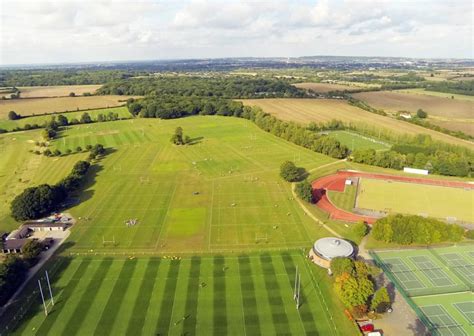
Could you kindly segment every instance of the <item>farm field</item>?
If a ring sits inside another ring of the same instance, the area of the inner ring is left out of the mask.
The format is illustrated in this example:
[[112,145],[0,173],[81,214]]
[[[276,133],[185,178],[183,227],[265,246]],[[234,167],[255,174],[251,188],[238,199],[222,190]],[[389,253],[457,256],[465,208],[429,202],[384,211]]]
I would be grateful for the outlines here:
[[72,92],[74,92],[76,96],[80,96],[86,93],[90,93],[92,94],[103,85],[65,85],[63,86],[40,86],[20,87],[17,88],[20,90],[20,98],[32,98],[55,97],[63,97],[68,96]]
[[[290,188],[279,176],[279,167],[282,161],[296,159],[296,163],[310,169],[335,160],[299,147],[262,131],[252,123],[243,119],[220,117],[192,117],[176,120],[139,119],[71,126],[52,143],[51,149],[57,148],[61,150],[100,143],[114,150],[98,163],[92,171],[88,187],[81,195],[81,204],[68,210],[79,219],[70,236],[76,250],[97,250],[188,251],[192,252],[290,247],[303,247],[324,233],[303,212],[292,196]],[[57,158],[48,158],[31,154],[28,150],[39,133],[33,131],[2,135],[8,155],[0,156],[0,166],[3,170],[2,180],[8,194],[2,207],[2,228],[12,228],[15,223],[9,216],[9,201],[23,189],[39,181],[53,183],[66,175],[79,156],[74,155]],[[192,138],[195,144],[181,147],[172,145],[169,140],[177,125],[183,127],[185,134]],[[127,228],[125,221],[137,218],[139,224]],[[18,172],[8,171],[11,166],[24,167]],[[115,240],[117,245],[103,244],[103,240]],[[16,183],[20,177],[26,181],[22,184]],[[14,137],[16,146],[8,146]]]
[[474,212],[473,208],[474,200],[474,189],[467,190],[462,188],[446,187],[403,182],[389,181],[379,179],[359,178],[359,189],[356,203],[358,208],[416,215],[423,214],[432,217],[443,219],[447,217],[454,217],[461,221],[474,222]]
[[454,100],[459,100],[474,101],[474,96],[465,95],[459,94],[455,94],[443,92],[431,91],[421,88],[416,88],[412,89],[406,89],[398,90],[395,92],[407,93],[411,94],[424,95],[439,97],[451,99],[454,97]]
[[474,119],[454,120],[444,120],[444,118],[431,118],[429,119],[430,123],[431,123],[450,130],[456,131],[460,131],[464,133],[469,135],[474,136]]
[[85,158],[88,154],[75,154],[64,157],[48,158],[41,155],[30,154],[29,150],[34,148],[34,142],[41,139],[41,130],[34,130],[26,132],[18,132],[0,135],[0,231],[9,231],[18,227],[18,223],[13,220],[10,216],[10,204],[13,198],[18,194],[22,192],[25,188],[43,183],[55,183],[68,174],[77,161]]
[[49,113],[73,111],[89,109],[95,109],[113,107],[124,105],[126,100],[131,96],[111,96],[68,97],[52,98],[38,98],[26,99],[4,100],[0,100],[0,119],[7,119],[7,116],[10,111],[14,111],[23,116],[29,116],[37,114],[45,114]]
[[457,119],[462,118],[466,119],[473,118],[474,101],[450,99],[427,95],[380,91],[378,92],[369,92],[357,93],[352,96],[363,101],[376,108],[386,110],[384,111],[395,113],[399,111],[406,111],[415,112],[420,108],[426,111],[429,116],[433,116]]
[[377,133],[381,129],[385,129],[389,133],[395,136],[405,135],[428,134],[434,139],[450,143],[474,148],[474,145],[470,142],[412,124],[392,118],[374,114],[350,105],[345,101],[341,100],[319,99],[249,99],[241,101],[247,105],[260,107],[264,111],[273,115],[282,120],[293,121],[306,124],[310,122],[326,122],[335,119],[342,120]]
[[[20,325],[16,327],[7,313],[1,321],[3,326],[8,325],[12,335],[223,335],[274,335],[278,334],[297,335],[350,335],[356,333],[356,329],[343,313],[343,308],[333,295],[327,272],[310,264],[300,252],[285,252],[269,254],[232,256],[193,257],[176,260],[152,257],[131,258],[91,257],[58,257],[50,271],[56,303],[49,315],[45,317],[37,291],[30,294],[31,305]],[[301,307],[297,311],[293,298],[294,278],[296,264],[301,272]],[[20,309],[10,310],[9,314],[18,314]]]
[[32,125],[36,124],[41,125],[45,122],[51,120],[51,118],[60,114],[65,115],[70,121],[74,118],[79,120],[83,113],[86,112],[91,116],[92,120],[97,120],[97,116],[100,114],[106,115],[110,112],[118,114],[119,118],[124,119],[130,118],[132,117],[128,110],[124,105],[120,107],[108,108],[92,110],[73,112],[67,112],[27,117],[16,120],[12,120],[0,119],[0,129],[4,129],[9,131],[14,129],[18,127],[23,128],[27,124]]
[[354,132],[344,131],[331,131],[328,135],[338,140],[341,144],[345,145],[352,151],[358,149],[374,149],[379,151],[388,150],[390,149],[391,145],[385,142],[364,136],[360,134]]
[[455,246],[424,249],[411,249],[384,251],[383,250],[372,252],[378,265],[382,267],[385,272],[400,291],[404,292],[408,298],[408,302],[428,329],[434,335],[444,336],[461,335],[470,335],[474,334],[473,317],[473,295],[472,290],[474,275],[473,244]]
[[294,86],[300,88],[309,90],[309,89],[314,91],[318,93],[327,93],[331,91],[344,91],[360,90],[360,87],[354,86],[326,83],[313,83],[309,82],[307,83],[300,83],[294,84]]

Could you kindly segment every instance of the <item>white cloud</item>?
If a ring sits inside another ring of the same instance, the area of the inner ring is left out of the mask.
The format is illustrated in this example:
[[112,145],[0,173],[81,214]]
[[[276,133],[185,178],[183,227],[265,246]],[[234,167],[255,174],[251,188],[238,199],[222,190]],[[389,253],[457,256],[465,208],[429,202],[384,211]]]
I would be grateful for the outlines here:
[[0,4],[0,64],[141,59],[243,56],[291,56],[328,54],[405,56],[412,57],[473,57],[473,6],[470,0],[447,1],[437,0],[404,1],[334,0],[302,1],[298,2],[290,0],[256,1],[193,0],[189,1],[127,0],[18,0],[14,1],[2,0]]

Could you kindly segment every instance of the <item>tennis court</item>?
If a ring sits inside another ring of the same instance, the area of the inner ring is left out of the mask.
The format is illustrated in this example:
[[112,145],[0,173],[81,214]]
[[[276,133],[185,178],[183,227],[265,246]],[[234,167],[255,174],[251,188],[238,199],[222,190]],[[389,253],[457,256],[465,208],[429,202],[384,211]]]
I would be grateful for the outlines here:
[[457,336],[467,335],[462,326],[455,321],[451,316],[443,307],[444,306],[437,304],[439,305],[433,305],[420,307],[422,311],[437,330],[439,335],[448,336],[448,335]]
[[390,279],[396,286],[433,335],[448,336],[474,335],[474,295],[473,291],[474,271],[474,260],[472,256],[473,244],[434,248],[410,249],[371,252],[378,265],[382,268]]

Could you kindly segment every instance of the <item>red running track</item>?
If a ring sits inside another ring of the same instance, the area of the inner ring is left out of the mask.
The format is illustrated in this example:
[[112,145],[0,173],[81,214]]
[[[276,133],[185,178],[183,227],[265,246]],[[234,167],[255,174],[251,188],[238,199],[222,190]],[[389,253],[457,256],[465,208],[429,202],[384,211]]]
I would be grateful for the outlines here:
[[317,207],[330,214],[330,219],[352,222],[364,221],[369,224],[373,224],[377,219],[376,217],[365,216],[346,211],[339,208],[332,204],[326,194],[327,190],[342,192],[344,191],[346,179],[352,177],[364,177],[368,178],[398,181],[402,182],[422,184],[451,187],[465,188],[474,189],[474,185],[466,182],[429,179],[425,178],[400,176],[383,174],[359,172],[355,171],[339,171],[338,173],[320,178],[312,182],[313,192]]

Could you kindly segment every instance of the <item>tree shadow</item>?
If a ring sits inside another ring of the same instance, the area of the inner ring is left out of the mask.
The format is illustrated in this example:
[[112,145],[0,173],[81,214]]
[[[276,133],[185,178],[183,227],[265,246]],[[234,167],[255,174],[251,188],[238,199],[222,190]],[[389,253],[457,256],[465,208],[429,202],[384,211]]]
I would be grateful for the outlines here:
[[417,318],[414,323],[410,324],[409,323],[408,329],[412,331],[413,333],[413,335],[422,335],[420,336],[428,335],[430,334],[427,327],[426,327],[422,321]]
[[186,145],[193,145],[198,144],[205,138],[201,136],[199,137],[197,137],[189,139],[189,142],[186,143]]
[[326,190],[324,189],[313,189],[313,199],[315,204],[319,202],[323,197],[326,193]]

